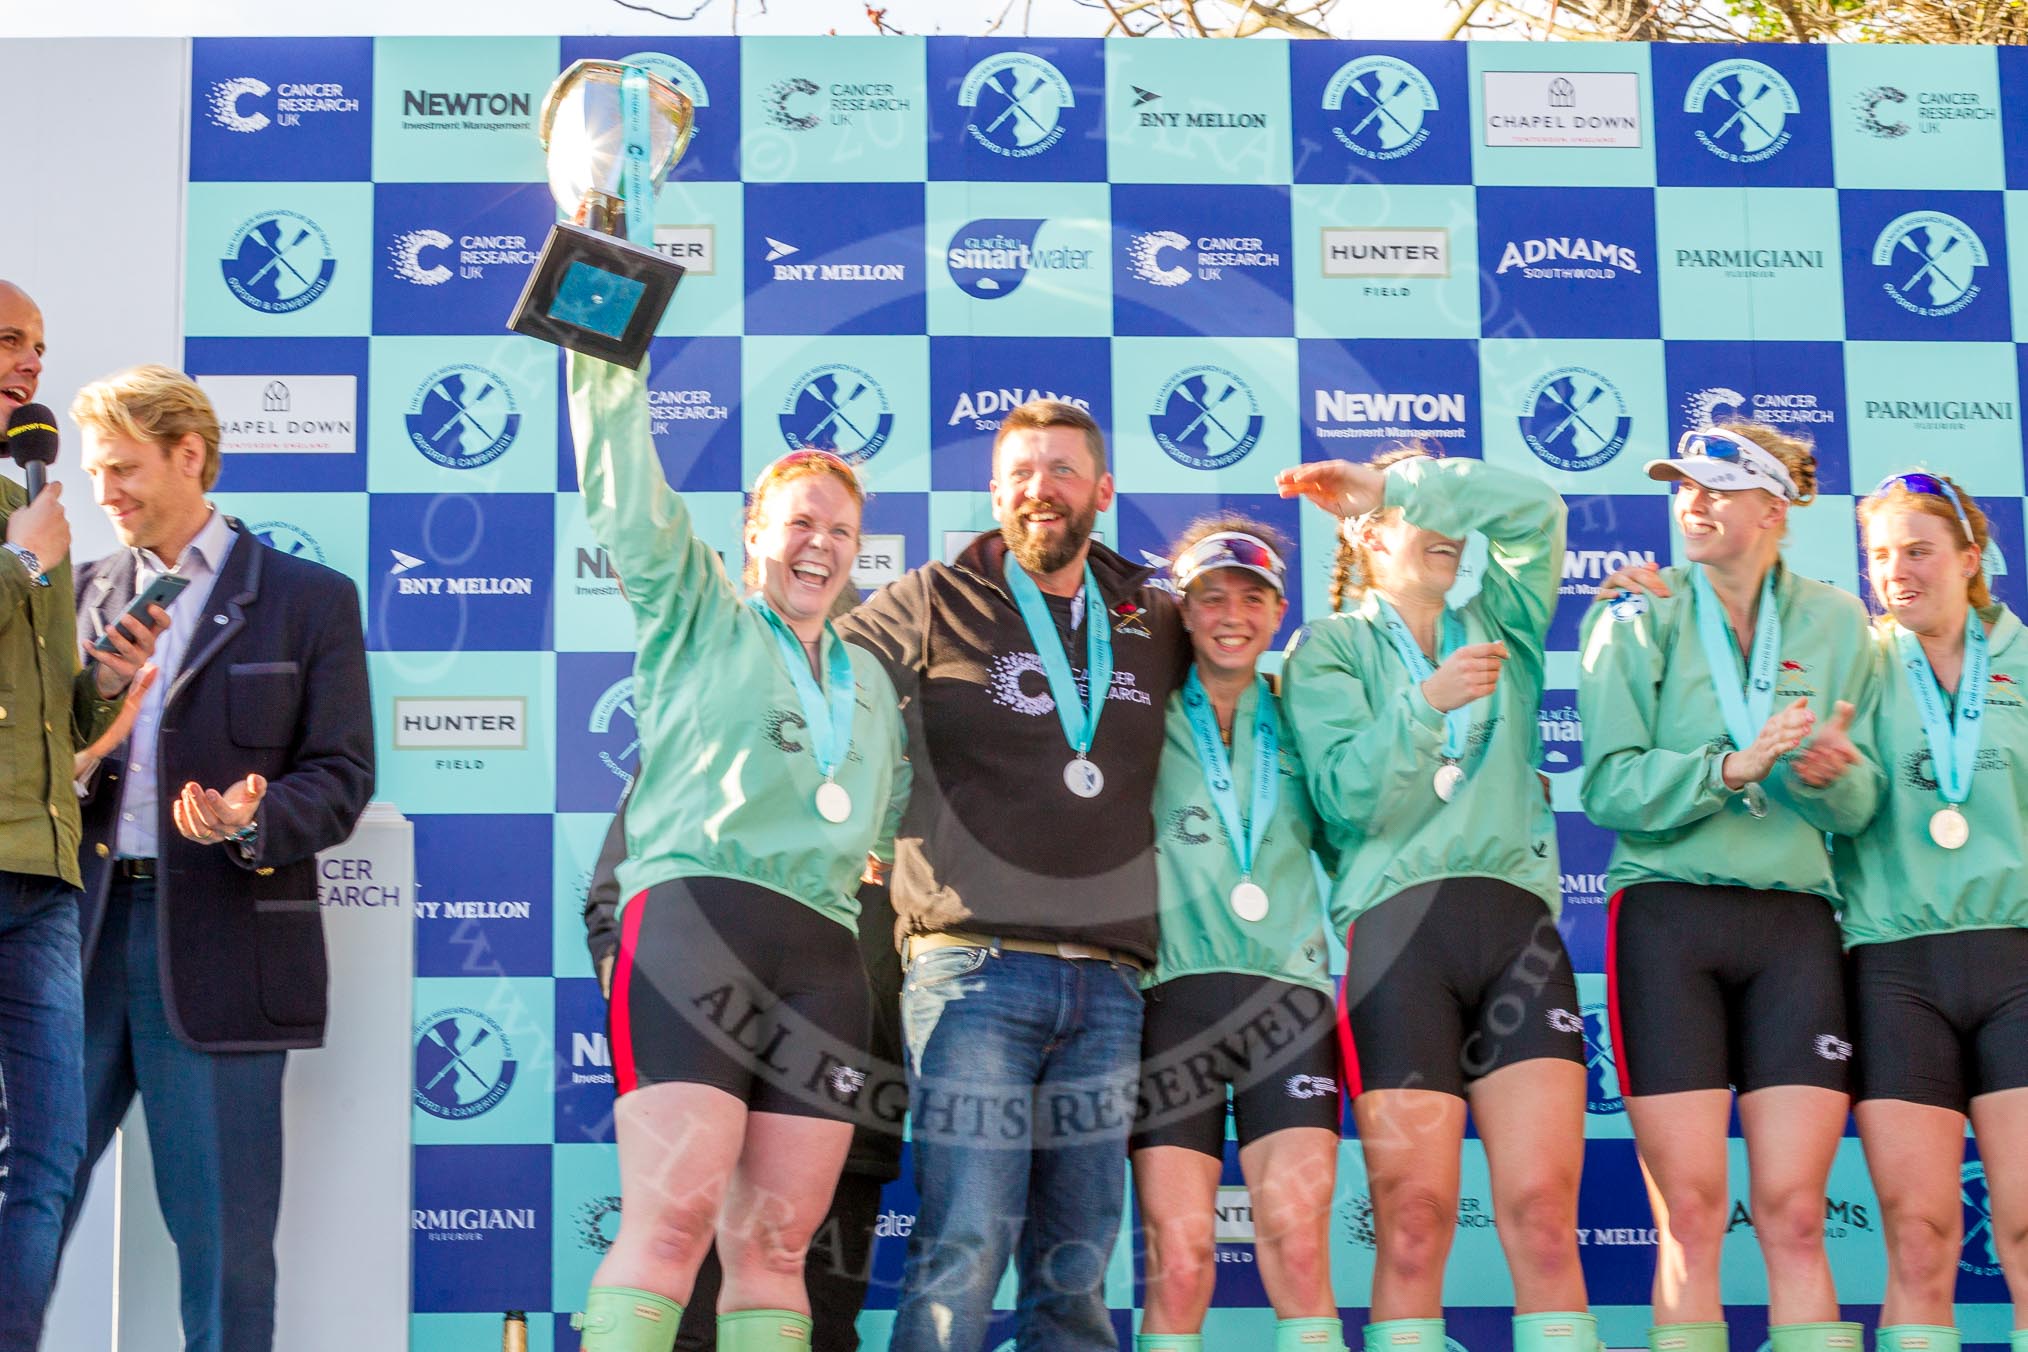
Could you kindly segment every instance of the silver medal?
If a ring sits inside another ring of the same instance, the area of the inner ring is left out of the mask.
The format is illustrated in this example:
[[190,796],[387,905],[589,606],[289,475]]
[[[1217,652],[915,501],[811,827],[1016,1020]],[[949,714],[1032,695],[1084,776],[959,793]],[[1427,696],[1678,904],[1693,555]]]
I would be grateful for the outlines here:
[[1744,791],[1745,804],[1750,814],[1756,818],[1765,818],[1768,813],[1768,799],[1762,786],[1758,782],[1746,785]]
[[1932,840],[1939,846],[1947,850],[1957,850],[1967,843],[1970,833],[1969,824],[1963,813],[1954,806],[1947,806],[1935,812],[1929,820],[1928,829]]
[[1234,912],[1241,920],[1251,923],[1257,923],[1265,918],[1269,910],[1269,899],[1264,889],[1249,880],[1244,880],[1233,888],[1230,894],[1230,903]]
[[827,821],[835,824],[844,822],[851,816],[852,802],[848,791],[834,781],[827,780],[816,790],[815,805],[819,815]]
[[1465,779],[1465,774],[1456,762],[1446,762],[1434,773],[1433,784],[1434,791],[1441,801],[1448,803],[1454,799]]
[[1081,755],[1067,764],[1063,776],[1066,785],[1074,795],[1088,799],[1097,797],[1104,787],[1104,778],[1100,767]]

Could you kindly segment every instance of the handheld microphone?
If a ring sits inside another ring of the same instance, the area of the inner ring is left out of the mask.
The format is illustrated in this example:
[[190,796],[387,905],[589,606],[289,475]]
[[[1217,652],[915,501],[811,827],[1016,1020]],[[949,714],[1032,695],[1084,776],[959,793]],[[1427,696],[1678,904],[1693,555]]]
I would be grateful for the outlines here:
[[41,493],[47,482],[47,466],[57,460],[59,437],[55,416],[47,406],[30,402],[16,408],[10,418],[6,432],[7,452],[15,462],[25,468],[28,495],[31,502]]

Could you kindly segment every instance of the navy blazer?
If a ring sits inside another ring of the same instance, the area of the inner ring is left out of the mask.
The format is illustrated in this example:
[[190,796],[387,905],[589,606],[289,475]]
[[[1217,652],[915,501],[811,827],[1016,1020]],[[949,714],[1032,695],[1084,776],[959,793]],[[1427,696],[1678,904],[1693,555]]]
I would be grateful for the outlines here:
[[[315,854],[348,839],[374,788],[375,749],[360,610],[353,582],[330,568],[273,550],[229,517],[236,538],[162,703],[157,754],[159,963],[169,1025],[185,1043],[205,1051],[269,1050],[320,1045],[326,1017],[327,972]],[[237,844],[197,845],[176,831],[170,810],[187,781],[222,791],[252,772],[268,779],[251,859]],[[83,810],[83,959],[89,972],[104,912],[126,752],[120,747],[100,767]],[[78,640],[88,646],[132,603],[137,556],[124,548],[77,571]]]

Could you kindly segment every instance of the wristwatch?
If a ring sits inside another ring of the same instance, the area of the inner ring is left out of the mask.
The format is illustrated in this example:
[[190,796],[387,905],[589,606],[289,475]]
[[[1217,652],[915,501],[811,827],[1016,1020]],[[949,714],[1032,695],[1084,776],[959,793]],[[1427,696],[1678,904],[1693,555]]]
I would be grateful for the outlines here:
[[51,583],[36,554],[28,548],[13,542],[6,542],[0,546],[20,560],[37,586],[48,587]]

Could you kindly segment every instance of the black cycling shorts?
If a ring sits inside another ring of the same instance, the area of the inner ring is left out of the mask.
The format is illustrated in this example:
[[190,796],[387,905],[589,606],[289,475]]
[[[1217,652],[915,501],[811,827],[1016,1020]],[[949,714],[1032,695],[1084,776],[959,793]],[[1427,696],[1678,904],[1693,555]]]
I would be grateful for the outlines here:
[[1229,1086],[1237,1139],[1242,1147],[1288,1127],[1318,1127],[1337,1133],[1341,1106],[1331,998],[1320,990],[1251,974],[1211,973],[1176,977],[1144,991],[1141,1079],[1130,1150],[1175,1145],[1223,1158]]
[[1901,1100],[1968,1112],[1971,1100],[1987,1093],[2028,1087],[2028,927],[1945,933],[1857,946],[1848,956],[1861,1098]]
[[1424,1089],[1465,1096],[1469,1084],[1500,1068],[1533,1058],[1585,1061],[1582,1018],[1571,962],[1550,911],[1539,897],[1509,883],[1485,877],[1462,877],[1411,887],[1362,913],[1347,935],[1347,966],[1340,990],[1341,1042],[1349,1095],[1375,1090]]
[[868,1067],[870,999],[855,934],[806,905],[750,881],[699,877],[660,882],[632,899],[624,910],[608,1018],[617,1092],[669,1082],[705,1084],[722,1089],[745,1101],[751,1111],[850,1120]]
[[1831,906],[1821,897],[1795,892],[1653,881],[1629,886],[1611,898],[1606,953],[1609,1011],[1617,1070],[1624,1095],[1643,1096],[1729,1087],[1742,1094],[1773,1086],[1812,1086],[1848,1092],[1853,1049],[1847,1017],[1840,936]]

